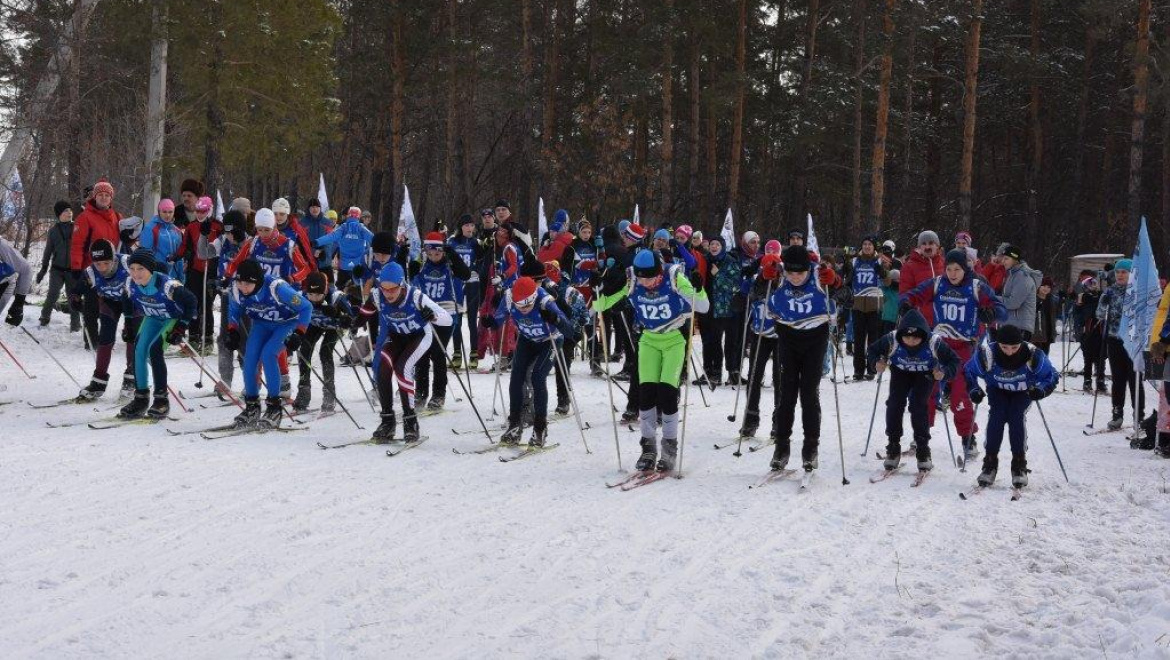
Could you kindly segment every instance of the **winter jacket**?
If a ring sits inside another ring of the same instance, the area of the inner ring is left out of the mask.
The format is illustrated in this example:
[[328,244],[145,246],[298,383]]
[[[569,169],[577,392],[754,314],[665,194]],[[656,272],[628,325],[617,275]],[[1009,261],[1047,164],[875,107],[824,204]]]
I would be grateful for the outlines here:
[[893,283],[882,286],[883,295],[882,318],[883,322],[897,323],[898,310],[900,303],[897,285]]
[[223,226],[221,222],[209,216],[205,221],[211,224],[210,233],[205,237],[201,232],[202,223],[197,220],[191,220],[183,230],[183,237],[184,241],[182,251],[184,257],[188,263],[188,270],[203,273],[209,260],[213,262],[213,273],[218,271],[218,261],[215,256],[215,249],[208,247],[210,243],[215,241],[223,231]]
[[537,255],[537,259],[544,264],[556,260],[562,272],[571,272],[575,266],[574,261],[574,253],[571,246],[574,239],[573,235],[566,231],[561,231],[554,240],[539,249]]
[[1003,291],[1003,300],[1008,312],[1008,317],[1004,323],[1014,325],[1023,331],[1031,333],[1035,330],[1037,290],[1042,280],[1042,272],[1031,269],[1025,262],[1021,262],[1009,270]]
[[164,272],[172,278],[184,281],[183,238],[183,232],[171,223],[165,221],[156,215],[146,225],[140,235],[139,240],[139,246],[152,252],[159,264],[166,264],[168,269]]
[[71,238],[75,227],[72,222],[63,222],[59,221],[49,230],[40,270],[37,276],[38,281],[44,276],[50,266],[56,271],[67,271],[71,270],[70,258]]
[[[350,271],[355,264],[365,264],[367,255],[374,234],[357,218],[349,218],[341,226],[322,236],[314,239],[313,245],[329,254],[333,251],[340,252],[339,269],[343,271]],[[332,258],[328,256],[325,263],[330,263]]]
[[[924,282],[944,273],[944,259],[940,254],[936,254],[932,259],[928,259],[919,252],[914,250],[904,262],[900,270],[899,289],[899,294],[906,294],[912,291]],[[933,311],[933,305],[931,300],[925,300],[917,304],[917,308],[930,326],[934,326]]]
[[1107,338],[1119,338],[1119,329],[1127,286],[1114,283],[1103,292],[1097,306],[1096,315],[1097,319],[1107,322]]
[[1036,303],[1035,326],[1031,341],[1036,344],[1054,342],[1056,337],[1056,295],[1051,293],[1047,298],[1041,299],[1037,296]]
[[83,210],[76,220],[70,243],[70,266],[72,270],[79,271],[89,266],[92,262],[90,251],[92,244],[98,240],[105,239],[116,247],[120,242],[119,222],[122,216],[112,208],[100,210],[92,199],[85,203]]
[[750,287],[750,280],[743,279],[741,263],[737,256],[727,252],[721,252],[719,255],[708,259],[709,272],[717,270],[713,275],[709,275],[707,282],[708,289],[711,299],[711,313],[714,318],[732,318],[742,311],[742,302],[740,310],[736,309],[737,297],[741,296],[741,284],[746,282]]
[[314,271],[318,269],[317,261],[308,235],[304,227],[300,224],[296,218],[290,216],[287,222],[282,226],[277,226],[278,230],[291,241],[293,241],[297,249],[310,267],[310,271]]
[[318,243],[319,240],[335,230],[338,226],[323,214],[316,216],[306,214],[298,220],[305,230],[310,242],[323,248],[318,250],[316,257],[319,264],[327,267],[332,264],[333,259],[339,248],[337,244],[323,243]]
[[1001,264],[989,262],[981,268],[980,273],[994,289],[998,293],[1003,293],[1007,275],[1007,269]]

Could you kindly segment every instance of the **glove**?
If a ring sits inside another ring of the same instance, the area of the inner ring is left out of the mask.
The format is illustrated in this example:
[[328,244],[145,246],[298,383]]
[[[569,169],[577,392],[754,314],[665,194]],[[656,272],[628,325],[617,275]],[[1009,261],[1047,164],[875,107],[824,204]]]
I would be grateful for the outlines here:
[[326,317],[335,319],[339,317],[340,311],[337,307],[327,304],[322,304],[320,308],[321,313]]
[[933,370],[933,376],[934,380],[939,381],[944,380],[945,376],[944,372],[940,369],[937,368]]
[[420,315],[424,321],[428,322],[432,322],[435,318],[435,313],[430,307],[426,306],[422,306],[419,311]]
[[241,336],[239,330],[234,326],[230,326],[223,335],[223,345],[229,350],[234,351],[239,350],[241,342]]
[[135,337],[131,327],[128,322],[123,325],[121,332],[121,338],[124,343],[128,344],[134,341]]
[[992,325],[995,320],[994,310],[992,308],[984,307],[980,307],[977,311],[977,318],[979,322],[985,325]]
[[878,374],[882,373],[887,369],[887,364],[885,360],[878,359],[875,364],[875,369]]
[[83,300],[81,296],[76,294],[70,294],[68,297],[68,305],[71,312],[80,313],[83,309]]
[[556,313],[550,309],[541,307],[540,312],[541,319],[551,326],[556,326],[559,320],[559,319]]
[[497,328],[497,323],[495,317],[490,315],[486,315],[481,317],[479,325],[484,328],[489,330]]
[[986,395],[983,390],[976,388],[972,388],[968,393],[969,397],[973,404],[978,405],[984,400]]
[[285,347],[289,353],[296,353],[301,346],[304,333],[299,327],[297,330],[287,336],[284,343]]
[[695,270],[688,274],[688,279],[693,288],[697,291],[702,289],[702,278],[700,273],[696,270]]
[[366,267],[362,264],[355,264],[351,270],[352,277],[356,279],[362,279],[366,275],[367,271]]
[[615,267],[616,263],[615,259],[613,257],[609,257],[605,259],[604,265],[606,269]]
[[833,284],[836,278],[834,271],[830,268],[818,268],[818,282],[824,286],[829,286]]
[[1036,401],[1042,400],[1044,398],[1049,394],[1037,386],[1033,386],[1028,389],[1028,393],[1031,400]]
[[36,276],[35,281],[36,284],[40,284],[43,280],[44,276],[44,272],[41,272]]
[[578,268],[585,271],[593,271],[597,268],[598,264],[595,259],[582,260],[578,265]]
[[902,300],[899,304],[898,312],[899,316],[903,315],[910,310],[914,309],[914,306],[907,300]]
[[600,250],[604,248],[604,241],[602,237],[598,236],[594,238],[593,244],[596,248]]
[[491,280],[491,284],[495,287],[500,287],[502,280],[501,276],[495,275]]
[[187,328],[185,324],[178,324],[174,325],[167,335],[167,343],[171,345],[177,345],[183,342],[186,334]]
[[25,304],[25,296],[20,294],[16,294],[9,308],[5,322],[14,327],[19,326],[23,319],[23,308]]
[[210,221],[205,221],[200,223],[199,231],[202,236],[210,236],[212,228]]

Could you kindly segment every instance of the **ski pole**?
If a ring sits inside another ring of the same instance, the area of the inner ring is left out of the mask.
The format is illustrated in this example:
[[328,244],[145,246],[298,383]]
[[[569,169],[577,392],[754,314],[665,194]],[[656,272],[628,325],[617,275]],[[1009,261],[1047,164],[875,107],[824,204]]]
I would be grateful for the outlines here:
[[587,454],[592,454],[587,443],[574,390],[569,379],[569,374],[566,362],[562,349],[555,340],[551,340],[553,353],[564,376],[565,383],[570,395],[570,399],[572,403],[575,417],[582,441]]
[[[683,384],[684,390],[684,401],[682,417],[682,426],[680,431],[678,461],[675,478],[682,479],[683,452],[685,448],[685,439],[687,427],[687,418],[689,406],[689,400],[690,380],[688,377]],[[685,350],[688,356],[691,352],[695,315],[694,311],[695,305],[695,298],[693,294],[690,298],[690,329],[691,331],[686,338],[686,343]]]
[[183,354],[190,359],[211,379],[232,402],[240,408],[244,409],[243,403],[238,400],[231,391],[230,387],[226,386],[219,378],[207,371],[207,367],[193,356],[193,351],[187,342],[183,341],[178,344]]
[[[39,346],[45,353],[67,376],[79,389],[83,387],[80,384],[57,358],[31,333],[24,327],[20,325],[20,330],[23,332]],[[15,361],[15,356],[12,357]],[[12,356],[11,352],[8,353]]]
[[[494,444],[495,440],[491,436],[490,432],[474,401],[469,389],[460,376],[458,369],[454,369],[453,372],[457,381],[467,396],[473,410],[490,444]],[[445,362],[444,369],[450,364],[444,347],[442,354]]]
[[[495,381],[493,387],[492,420],[498,415],[496,409],[496,402],[497,398],[503,399],[503,394],[500,386],[501,368],[501,363],[503,356],[504,335],[507,321],[502,325],[497,324],[499,335],[498,348],[494,361]],[[501,401],[501,408],[505,407],[504,401]]]
[[[1107,306],[1106,310],[1104,324],[1102,327],[1102,346],[1103,360],[1099,363],[1102,365],[1107,361],[1109,350],[1108,338],[1109,316],[1111,308]],[[1094,396],[1090,422],[1086,428],[1090,430],[1094,428],[1098,398],[1100,393],[1098,388],[1094,388]]]
[[[374,404],[373,400],[371,399],[369,390],[366,390],[365,384],[361,379],[359,373],[355,364],[351,360],[350,365],[351,369],[367,402],[370,406],[373,412],[377,413],[378,411]],[[342,351],[335,345],[334,350],[336,355],[342,358],[347,358],[349,350]],[[344,347],[344,338],[339,336],[339,344]]]
[[[336,403],[341,406],[343,411],[355,425],[356,428],[360,430],[364,430],[364,427],[359,424],[339,397],[335,397]],[[324,389],[327,385],[322,376],[320,375],[312,364],[311,360],[305,360],[302,361],[305,366],[308,366],[312,374],[316,377]]]
[[[710,405],[706,398],[705,393],[702,387],[699,387],[701,398],[705,407],[710,407]],[[691,368],[693,373],[696,369],[696,360],[693,354],[688,356]]]
[[[846,477],[843,444],[843,433],[840,409],[838,389],[838,385],[836,377],[836,359],[834,359],[833,369],[834,373],[831,379],[834,393],[835,411],[837,421],[839,441],[839,448],[841,461],[842,481],[843,486],[851,484]],[[839,333],[835,333],[833,343],[834,351],[839,354],[839,341],[840,337]],[[833,315],[833,325],[836,326],[837,322],[836,314]],[[842,373],[845,369],[842,365]]]
[[948,440],[948,444],[952,459],[952,463],[960,468],[961,473],[966,473],[966,453],[964,453],[964,459],[960,465],[957,459],[953,447],[953,443],[948,420],[946,408],[944,406],[941,411],[944,423],[944,426]]
[[[214,319],[213,303],[208,306],[207,295],[207,283],[209,262],[205,260],[202,284],[202,297],[199,302],[203,309],[198,321],[201,327],[200,338],[200,360],[205,362],[206,344],[207,315],[211,315]],[[201,368],[198,379],[194,386],[198,389],[202,389],[203,385],[203,371]]]
[[738,382],[733,384],[737,393],[736,409],[738,406],[739,382],[743,382],[738,376],[741,370],[746,350],[746,341],[748,330],[750,324],[748,318],[745,318],[743,331],[741,337],[741,343],[739,355],[739,358],[735,366],[735,377]]
[[183,411],[189,414],[192,412],[192,409],[188,408],[171,385],[167,384],[167,388],[170,395]]
[[[756,367],[759,362],[759,351],[763,334],[761,331],[757,336],[752,358],[749,364],[748,383],[747,387],[748,393],[748,398],[750,403],[750,391]],[[735,402],[733,408],[733,413],[726,418],[730,422],[736,422],[738,410],[739,390],[737,387]],[[749,308],[745,322],[745,344],[746,342],[746,330],[751,324],[751,318],[752,314],[751,309],[752,306],[749,300]],[[767,286],[767,291],[764,299],[765,303],[771,297],[772,283],[770,280]],[[735,456],[741,455],[738,446]]]
[[613,387],[613,382],[610,376],[609,355],[607,336],[603,313],[599,311],[596,315],[599,326],[594,329],[599,329],[600,333],[600,340],[602,345],[604,362],[604,367],[610,404],[610,411],[615,444],[615,449],[617,454],[618,468],[619,472],[623,471],[621,459],[620,443],[618,429],[617,410],[614,404]]
[[1042,421],[1059,464],[1067,483],[1069,483],[1069,479],[1057,447],[1055,443],[1039,401],[1036,401],[1037,408],[1041,415]]
[[874,402],[867,437],[866,444],[861,457],[865,457],[867,455],[869,446],[871,441],[873,427],[876,416],[876,411],[880,397],[880,394],[882,379],[884,375],[884,370],[878,373],[877,388],[875,392]]

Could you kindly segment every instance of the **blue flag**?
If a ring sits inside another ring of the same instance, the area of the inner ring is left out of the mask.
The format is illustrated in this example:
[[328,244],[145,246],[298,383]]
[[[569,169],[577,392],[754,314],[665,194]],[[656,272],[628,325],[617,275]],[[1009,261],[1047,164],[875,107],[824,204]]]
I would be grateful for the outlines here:
[[1126,350],[1139,372],[1144,369],[1143,351],[1147,349],[1150,343],[1153,323],[1161,295],[1158,273],[1150,242],[1145,217],[1141,221],[1138,242],[1133,257],[1134,266],[1127,287],[1123,303],[1119,329],[1119,335],[1122,339]]

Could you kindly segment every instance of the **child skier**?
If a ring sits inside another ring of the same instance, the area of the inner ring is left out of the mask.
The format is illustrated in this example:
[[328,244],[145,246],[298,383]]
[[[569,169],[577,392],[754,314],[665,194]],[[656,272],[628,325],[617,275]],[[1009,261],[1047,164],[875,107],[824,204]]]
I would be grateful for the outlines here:
[[[247,240],[245,215],[240,211],[232,208],[223,215],[223,233],[216,239],[214,246],[219,256],[217,279],[220,285],[221,301],[228,301],[233,285],[232,278],[226,274],[227,268],[236,258]],[[229,319],[227,313],[220,313],[220,331],[217,338],[220,384],[217,384],[217,397],[223,401],[227,401],[232,385],[236,363],[237,352],[224,345],[227,334]],[[251,324],[249,319],[245,317],[237,328],[241,335],[241,344],[246,345],[248,331]]]
[[353,269],[356,264],[364,265],[374,235],[361,221],[361,210],[357,207],[349,207],[346,221],[334,230],[321,236],[314,241],[314,246],[320,248],[334,245],[339,253],[339,262],[337,280],[337,285],[343,289],[353,278]]
[[321,411],[325,413],[334,412],[336,404],[336,393],[334,375],[334,349],[343,329],[350,325],[352,318],[352,309],[346,296],[330,284],[323,272],[318,271],[309,274],[304,281],[304,294],[312,305],[311,321],[298,353],[298,360],[300,372],[297,395],[294,402],[294,409],[298,411],[307,410],[311,401],[311,388],[312,354],[317,342],[321,342],[320,352],[323,395]]
[[[1059,376],[1044,353],[1025,341],[1020,329],[1013,325],[1003,325],[997,331],[997,341],[983,344],[965,367],[964,374],[972,401],[979,403],[987,396],[990,408],[982,473],[978,477],[978,486],[989,486],[994,482],[998,466],[998,453],[1002,443],[1004,426],[1008,426],[1012,456],[1011,469],[1013,487],[1020,488],[1028,484],[1026,453],[1027,444],[1025,416],[1032,401],[1039,401],[1053,392],[1059,380]],[[979,378],[987,383],[987,395],[979,386]]]
[[[682,266],[675,264],[664,270],[660,255],[646,248],[638,251],[627,274],[627,285],[612,294],[599,295],[593,306],[595,311],[602,313],[628,297],[637,323],[643,330],[638,342],[638,365],[637,380],[642,453],[635,467],[640,471],[655,469],[661,472],[673,472],[677,455],[679,384],[686,356],[687,339],[681,330],[695,312],[704,313],[710,308],[707,293],[698,287],[700,275],[696,272],[687,277]],[[657,429],[659,414],[662,422],[661,456],[658,451]]]
[[[167,268],[157,263],[150,250],[138,249],[127,258],[128,277],[123,298],[123,313],[128,319],[137,315],[143,316],[138,328],[135,349],[135,386],[134,399],[120,410],[118,418],[139,418],[145,416],[156,419],[165,418],[169,413],[167,382],[167,369],[164,357],[164,344],[178,344],[182,342],[188,326],[198,318],[198,304],[195,294],[175,280],[155,270]],[[147,366],[148,358],[154,383],[154,398],[148,409],[147,401],[150,393]],[[130,340],[125,327],[123,333],[124,342]]]
[[393,387],[396,380],[403,414],[404,442],[418,442],[420,438],[415,406],[415,367],[430,348],[435,339],[434,326],[450,327],[453,321],[450,314],[419,289],[407,283],[405,272],[399,264],[392,261],[383,267],[377,277],[377,288],[370,297],[375,307],[363,306],[359,313],[366,317],[376,313],[379,321],[377,360],[373,364],[381,406],[381,421],[372,438],[376,444],[386,444],[394,439],[397,424],[393,404]]
[[[98,399],[105,392],[109,377],[108,370],[116,337],[118,322],[124,311],[123,300],[129,275],[129,264],[127,255],[117,255],[111,241],[100,239],[90,247],[92,264],[84,269],[71,294],[71,303],[80,309],[82,298],[92,290],[97,294],[99,317],[99,327],[94,372],[89,383],[78,395],[78,401]],[[134,356],[135,339],[140,319],[133,316],[127,316],[122,334],[126,347],[126,367],[123,378],[122,391],[125,396],[131,396],[136,388],[135,381]]]
[[[756,336],[755,340],[749,339],[754,349],[758,341],[758,351],[754,352],[749,363],[746,412],[739,436],[746,438],[753,437],[758,429],[761,417],[759,408],[764,372],[768,362],[772,362],[772,384],[775,391],[779,391],[781,373],[775,320],[770,317],[767,309],[769,296],[781,276],[782,265],[780,257],[775,254],[767,254],[762,258],[759,272],[749,292],[748,305],[748,320],[751,330]],[[776,415],[778,408],[773,410],[772,437],[776,437]]]
[[[421,262],[410,262],[411,286],[423,291],[429,299],[435,302],[453,318],[464,303],[463,283],[471,277],[471,272],[463,259],[445,242],[446,238],[442,232],[434,231],[427,234],[424,241],[425,259]],[[417,391],[415,398],[429,410],[436,411],[443,409],[448,378],[446,348],[455,327],[454,323],[435,328],[436,340],[432,342],[428,351],[421,357],[416,368]],[[430,385],[432,367],[434,372],[434,388],[432,397]]]
[[881,337],[868,348],[868,368],[880,374],[890,369],[889,393],[886,403],[886,433],[888,441],[884,466],[886,470],[896,470],[901,464],[901,440],[903,432],[903,415],[908,405],[910,412],[918,470],[923,473],[932,469],[928,415],[928,402],[935,383],[952,379],[960,368],[959,358],[940,335],[929,331],[925,318],[916,310],[909,310],[902,318],[896,330]]
[[[237,427],[259,426],[278,427],[282,416],[281,379],[277,356],[283,351],[298,351],[311,320],[313,305],[284,280],[265,274],[264,267],[255,259],[247,259],[238,265],[235,285],[229,298],[229,324],[224,344],[231,350],[238,350],[241,345],[240,325],[243,317],[248,316],[252,322],[244,352],[243,373],[245,410],[235,417]],[[262,363],[267,391],[266,407],[262,416],[260,411],[258,369]]]
[[572,287],[563,275],[558,262],[550,261],[545,264],[545,278],[542,286],[552,295],[563,315],[569,320],[574,333],[565,335],[561,348],[564,361],[564,371],[559,364],[555,364],[557,404],[554,412],[558,415],[566,415],[570,410],[571,399],[568,379],[570,375],[573,349],[583,331],[590,323],[587,304],[584,297],[576,288]]
[[817,388],[822,377],[831,320],[829,305],[830,290],[840,286],[841,280],[831,268],[817,266],[815,279],[809,251],[803,245],[789,245],[783,252],[784,280],[768,301],[768,312],[777,322],[781,375],[780,387],[776,392],[776,444],[771,465],[773,471],[785,470],[790,456],[790,442],[798,397],[801,405],[804,440],[802,448],[802,467],[807,473],[817,469],[820,428],[820,406]]
[[532,447],[544,447],[547,433],[547,408],[548,400],[547,379],[555,360],[553,351],[560,351],[561,334],[572,335],[572,329],[567,318],[560,311],[553,296],[539,286],[531,277],[520,276],[504,294],[494,317],[497,327],[504,327],[505,316],[509,316],[517,328],[518,340],[513,354],[509,385],[509,414],[508,427],[499,440],[501,445],[519,445],[523,429],[522,418],[524,403],[525,380],[531,375],[533,417],[533,432],[528,445]]

